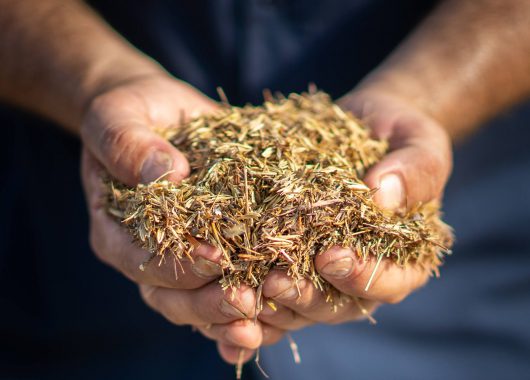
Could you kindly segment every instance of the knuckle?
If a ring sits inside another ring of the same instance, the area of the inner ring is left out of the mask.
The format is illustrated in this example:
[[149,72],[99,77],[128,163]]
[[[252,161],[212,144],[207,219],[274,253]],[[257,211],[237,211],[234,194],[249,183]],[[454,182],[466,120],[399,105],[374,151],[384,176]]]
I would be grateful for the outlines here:
[[131,145],[134,145],[134,138],[130,129],[120,126],[113,126],[111,125],[104,128],[101,133],[99,141],[99,145],[105,148],[107,156],[111,164],[117,164],[122,160],[126,159],[126,155],[131,149]]
[[139,175],[141,166],[145,159],[153,148],[153,143],[147,139],[142,130],[132,127],[130,128],[126,125],[112,125],[106,126],[102,131],[98,143],[102,150],[106,161],[106,165],[113,175],[117,173],[112,173],[113,169],[121,171],[126,169],[123,173],[125,182],[133,182],[137,180]]

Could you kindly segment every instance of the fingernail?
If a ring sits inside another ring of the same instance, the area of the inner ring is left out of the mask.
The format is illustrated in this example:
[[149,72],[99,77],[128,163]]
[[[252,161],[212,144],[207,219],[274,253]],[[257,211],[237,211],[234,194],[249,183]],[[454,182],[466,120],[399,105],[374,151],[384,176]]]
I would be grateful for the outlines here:
[[243,318],[247,319],[247,315],[238,309],[227,301],[223,299],[220,304],[220,309],[223,314],[228,317]]
[[210,278],[219,276],[223,273],[220,265],[214,262],[201,257],[196,257],[191,267],[192,271],[198,276],[204,278]]
[[332,261],[327,264],[321,269],[321,273],[328,276],[338,278],[342,278],[346,277],[352,273],[354,263],[352,257],[345,257],[337,260]]
[[375,196],[377,201],[382,208],[390,210],[394,210],[404,206],[405,202],[405,194],[403,182],[400,175],[391,173],[393,174],[387,174],[382,177],[380,181],[379,189]]
[[173,167],[173,162],[172,158],[168,153],[161,151],[153,151],[145,160],[142,165],[140,174],[142,183],[146,183],[154,181],[170,171]]

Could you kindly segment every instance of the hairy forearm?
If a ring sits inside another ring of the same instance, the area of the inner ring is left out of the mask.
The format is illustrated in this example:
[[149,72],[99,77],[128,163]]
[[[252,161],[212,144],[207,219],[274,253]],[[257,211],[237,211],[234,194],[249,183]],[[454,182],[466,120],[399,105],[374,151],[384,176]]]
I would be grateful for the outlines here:
[[157,64],[132,47],[106,24],[102,19],[80,0],[0,0],[0,100],[25,108],[54,120],[74,133],[78,131],[84,108],[93,96],[105,89],[134,77],[149,75],[163,71]]
[[383,90],[412,102],[439,121],[455,140],[471,132],[476,126],[530,95],[530,2],[521,0],[447,0],[442,2],[397,50],[358,87],[362,90]]

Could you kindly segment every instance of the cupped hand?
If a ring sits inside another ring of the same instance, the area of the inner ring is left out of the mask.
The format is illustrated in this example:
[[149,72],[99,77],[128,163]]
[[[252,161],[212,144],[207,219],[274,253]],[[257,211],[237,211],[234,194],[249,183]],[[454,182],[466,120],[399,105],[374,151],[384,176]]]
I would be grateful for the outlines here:
[[[371,129],[374,137],[388,139],[390,148],[389,152],[380,162],[370,169],[364,179],[368,186],[379,189],[375,194],[375,201],[382,208],[393,211],[413,206],[418,203],[440,198],[452,167],[450,139],[441,125],[413,105],[393,95],[377,91],[354,92],[339,100],[339,104],[367,123]],[[343,297],[348,301],[334,311],[322,292],[318,291],[309,280],[294,281],[283,271],[275,270],[270,272],[263,287],[263,297],[273,301],[275,311],[265,301],[265,307],[259,318],[262,322],[286,330],[298,329],[314,323],[340,323],[368,318],[380,304],[400,302],[427,282],[431,272],[429,268],[412,264],[402,267],[385,258],[378,265],[375,258],[364,261],[348,248],[334,247],[315,258],[315,266],[320,275],[335,288],[349,297]],[[367,286],[374,271],[374,276],[368,288]]]
[[90,244],[97,257],[120,272],[140,286],[141,295],[147,304],[177,325],[191,325],[197,328],[206,336],[218,340],[223,357],[234,363],[238,360],[232,353],[235,347],[247,348],[249,354],[258,346],[272,340],[280,333],[278,329],[248,322],[255,314],[255,291],[246,287],[224,292],[217,280],[222,273],[220,264],[221,252],[210,245],[202,244],[191,253],[192,260],[183,259],[178,265],[171,257],[160,262],[155,258],[143,271],[138,268],[150,257],[150,253],[136,246],[127,232],[107,214],[103,201],[105,192],[102,181],[103,169],[124,183],[132,186],[140,182],[148,182],[165,175],[167,179],[177,182],[189,175],[189,165],[184,155],[154,131],[171,126],[203,113],[215,110],[217,104],[188,85],[164,75],[133,79],[112,88],[95,97],[90,103],[81,128],[81,135],[84,146],[82,157],[82,177],[88,205],[90,220]]

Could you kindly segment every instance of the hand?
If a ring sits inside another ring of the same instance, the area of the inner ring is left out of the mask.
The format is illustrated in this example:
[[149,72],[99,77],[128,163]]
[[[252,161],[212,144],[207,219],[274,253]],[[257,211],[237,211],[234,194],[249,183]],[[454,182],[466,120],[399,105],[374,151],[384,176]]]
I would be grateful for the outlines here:
[[87,199],[90,218],[90,242],[95,253],[104,262],[115,268],[131,280],[140,285],[141,294],[146,303],[177,325],[193,325],[207,336],[217,340],[231,362],[237,361],[237,354],[233,356],[233,346],[253,349],[265,342],[279,335],[278,329],[263,327],[261,323],[251,324],[246,318],[253,318],[255,311],[255,292],[250,288],[242,287],[233,292],[224,292],[217,281],[222,272],[219,264],[221,257],[220,251],[204,243],[192,252],[193,262],[181,260],[182,267],[169,258],[159,263],[156,259],[142,271],[138,267],[151,255],[135,245],[126,231],[107,214],[103,202],[104,190],[100,175],[104,167],[113,177],[129,185],[151,181],[167,173],[170,180],[179,181],[189,174],[189,166],[183,154],[154,132],[152,128],[163,128],[179,122],[183,115],[187,117],[214,110],[216,106],[214,102],[184,83],[162,75],[133,80],[115,87],[99,95],[91,102],[83,122],[81,134],[84,146],[82,161],[82,177]]
[[[370,187],[379,189],[375,195],[375,200],[382,208],[393,210],[440,198],[451,169],[451,148],[449,139],[443,128],[434,120],[413,106],[395,96],[373,91],[354,92],[338,101],[343,108],[350,110],[370,126],[375,137],[389,139],[390,150],[383,160],[369,170],[364,180]],[[275,270],[270,272],[263,287],[263,296],[272,300],[276,305],[276,312],[266,305],[259,317],[261,321],[285,330],[298,329],[314,323],[340,323],[367,318],[381,303],[398,303],[429,280],[430,270],[413,264],[403,268],[386,259],[381,261],[370,287],[365,289],[377,263],[373,258],[365,262],[349,249],[335,247],[315,258],[315,265],[321,276],[341,292],[351,297],[352,302],[346,303],[334,312],[322,293],[315,288],[309,280],[303,280],[296,283],[283,271]]]

